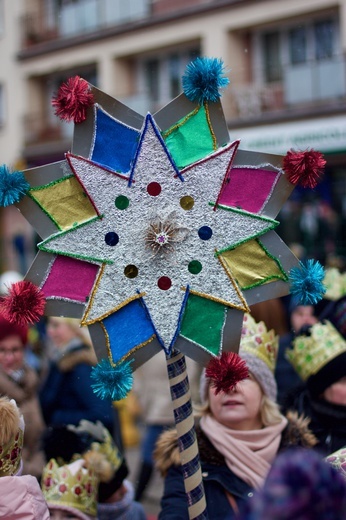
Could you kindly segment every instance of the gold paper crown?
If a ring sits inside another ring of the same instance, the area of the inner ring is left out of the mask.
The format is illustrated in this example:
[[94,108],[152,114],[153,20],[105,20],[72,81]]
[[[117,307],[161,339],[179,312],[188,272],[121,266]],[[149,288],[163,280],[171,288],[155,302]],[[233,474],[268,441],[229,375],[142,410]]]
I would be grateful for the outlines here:
[[324,323],[317,323],[312,326],[310,330],[310,336],[298,336],[293,342],[293,349],[286,349],[286,356],[304,382],[311,376],[317,373],[324,366],[337,356],[346,351],[346,341],[327,319]]
[[270,370],[274,372],[278,350],[279,340],[278,336],[275,335],[275,331],[273,330],[268,331],[264,322],[256,323],[252,316],[249,314],[244,314],[240,345],[240,352],[245,351],[255,356],[264,361]]
[[335,301],[346,295],[346,273],[341,273],[337,268],[333,267],[334,268],[329,268],[325,269],[325,276],[323,282],[326,289],[326,292],[324,296],[325,299]]
[[15,437],[10,441],[6,444],[0,446],[0,477],[7,476],[12,476],[17,474],[20,468],[22,453],[23,439],[24,437],[23,432],[20,428]]
[[103,442],[92,442],[91,449],[96,452],[100,453],[105,456],[107,460],[112,466],[115,473],[122,464],[123,458],[120,452],[117,447],[116,447],[110,434],[105,427],[103,432],[104,438]]
[[51,459],[45,467],[42,476],[41,485],[44,496],[48,505],[63,506],[74,508],[87,515],[96,517],[97,513],[97,497],[99,481],[98,477],[92,468],[83,468],[84,459],[80,459],[70,464],[59,467],[55,460]]

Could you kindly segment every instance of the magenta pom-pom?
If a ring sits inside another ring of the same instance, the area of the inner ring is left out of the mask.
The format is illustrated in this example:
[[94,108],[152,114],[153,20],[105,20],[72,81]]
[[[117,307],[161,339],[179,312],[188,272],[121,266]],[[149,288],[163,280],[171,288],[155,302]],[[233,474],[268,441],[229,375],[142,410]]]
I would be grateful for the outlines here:
[[222,392],[226,393],[232,391],[239,382],[249,377],[249,372],[246,363],[237,353],[231,352],[223,352],[219,358],[212,358],[209,362],[206,368],[206,376],[210,381],[211,386],[215,389],[215,394]]
[[87,109],[94,104],[94,97],[92,93],[88,82],[78,76],[70,78],[63,84],[62,84],[57,93],[52,100],[52,104],[55,109],[55,113],[59,118],[68,122],[73,121],[76,123],[81,123],[87,118]]
[[24,280],[11,285],[8,290],[8,294],[1,299],[0,306],[0,310],[5,318],[9,321],[17,324],[21,326],[38,322],[43,315],[45,304],[45,298],[41,289],[29,281]]
[[323,173],[326,162],[321,152],[313,150],[303,151],[297,152],[293,150],[289,150],[283,160],[283,168],[289,181],[295,185],[300,185],[305,188],[314,188],[320,180]]

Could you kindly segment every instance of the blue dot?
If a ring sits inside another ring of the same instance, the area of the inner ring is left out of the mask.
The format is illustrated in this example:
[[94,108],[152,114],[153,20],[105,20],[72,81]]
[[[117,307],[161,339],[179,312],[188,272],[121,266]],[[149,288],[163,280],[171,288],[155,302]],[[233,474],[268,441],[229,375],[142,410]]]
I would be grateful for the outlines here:
[[203,240],[209,240],[212,236],[213,233],[211,228],[207,226],[202,226],[198,231],[198,233],[199,237]]
[[107,245],[112,246],[116,246],[119,241],[119,237],[117,233],[113,232],[108,232],[105,236],[105,241]]

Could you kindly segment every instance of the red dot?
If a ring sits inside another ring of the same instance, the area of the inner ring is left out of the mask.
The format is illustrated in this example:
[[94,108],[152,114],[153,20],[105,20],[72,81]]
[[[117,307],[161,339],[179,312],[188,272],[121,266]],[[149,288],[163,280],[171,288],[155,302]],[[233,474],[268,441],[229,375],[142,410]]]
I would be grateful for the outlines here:
[[159,288],[162,290],[167,290],[171,287],[172,283],[170,278],[165,276],[161,276],[163,277],[160,277],[157,283]]
[[158,196],[161,192],[161,186],[159,183],[155,182],[152,182],[147,185],[147,191],[149,195],[154,196]]

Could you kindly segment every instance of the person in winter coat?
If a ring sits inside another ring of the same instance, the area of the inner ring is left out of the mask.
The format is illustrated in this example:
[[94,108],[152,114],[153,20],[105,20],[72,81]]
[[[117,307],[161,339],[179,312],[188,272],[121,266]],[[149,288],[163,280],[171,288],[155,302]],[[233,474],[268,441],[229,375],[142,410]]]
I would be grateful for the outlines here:
[[[214,520],[230,520],[236,517],[246,500],[253,495],[254,490],[262,486],[273,462],[279,451],[291,445],[313,446],[314,439],[307,428],[307,422],[295,416],[288,418],[282,416],[275,401],[276,395],[276,383],[273,374],[278,343],[278,339],[272,330],[268,333],[264,323],[257,324],[250,315],[245,314],[239,353],[248,366],[250,377],[243,380],[231,391],[217,393],[211,381],[202,372],[201,383],[201,399],[204,404],[201,411],[201,417],[197,430],[198,443],[208,516]],[[165,479],[159,520],[188,520],[188,507],[175,430],[164,433],[158,441],[155,456],[157,465]],[[233,364],[223,368],[232,375]],[[222,356],[221,361],[229,359]]]
[[0,518],[3,520],[13,520],[17,519],[26,520],[49,520],[50,517],[47,505],[43,496],[37,478],[31,475],[22,475],[21,472],[23,467],[22,454],[23,442],[25,425],[24,420],[14,400],[11,400],[5,396],[0,398],[0,487],[1,491],[0,496]]
[[45,427],[40,407],[38,396],[38,391],[39,379],[37,373],[25,363],[25,348],[27,341],[27,327],[22,327],[9,322],[2,316],[0,316],[0,395],[5,395],[12,399],[14,399],[20,408],[25,420],[26,428],[22,457],[23,463],[23,473],[40,477],[44,464],[44,456],[40,446],[40,439]]
[[115,412],[111,400],[101,400],[95,394],[91,386],[92,381],[90,377],[92,368],[98,362],[87,333],[79,325],[79,321],[74,319],[53,317],[48,320],[47,333],[56,348],[46,379],[40,391],[40,401],[44,418],[48,426],[68,424],[78,425],[83,418],[92,421],[100,420],[109,431],[113,432]]
[[297,448],[281,453],[274,462],[262,489],[255,493],[252,499],[247,502],[245,511],[241,512],[240,520],[344,520],[346,515],[346,480],[314,450],[304,450]]
[[301,413],[310,418],[310,428],[319,441],[316,447],[323,455],[327,455],[341,448],[346,446],[346,340],[330,322],[326,320],[312,326],[294,340],[292,349],[286,350],[288,358],[303,381],[302,386],[289,394],[284,404],[286,410],[291,410]]

